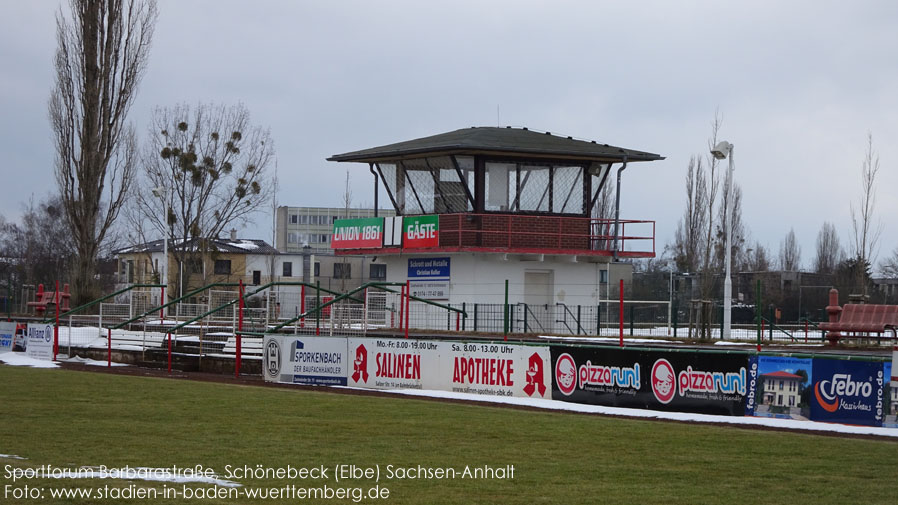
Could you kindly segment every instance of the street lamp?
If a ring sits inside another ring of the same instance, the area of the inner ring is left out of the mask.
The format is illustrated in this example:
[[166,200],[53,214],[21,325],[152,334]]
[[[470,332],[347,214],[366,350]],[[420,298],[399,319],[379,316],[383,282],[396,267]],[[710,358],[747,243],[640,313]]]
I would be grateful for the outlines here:
[[729,158],[729,164],[726,181],[725,197],[726,199],[725,218],[726,222],[726,248],[724,294],[724,310],[723,339],[729,339],[731,332],[731,316],[732,294],[731,265],[732,204],[732,195],[733,173],[734,167],[733,144],[726,141],[720,141],[711,150],[711,154],[718,160]]
[[[168,195],[167,190],[163,185],[152,189],[152,192],[154,196],[163,200],[164,204],[164,215],[163,222],[164,226],[163,231],[164,235],[163,246],[163,255],[161,283],[167,287],[168,279],[167,271],[168,261],[168,237],[169,233],[168,224],[168,216],[169,212],[168,207]],[[165,300],[161,300],[161,304],[165,305]]]

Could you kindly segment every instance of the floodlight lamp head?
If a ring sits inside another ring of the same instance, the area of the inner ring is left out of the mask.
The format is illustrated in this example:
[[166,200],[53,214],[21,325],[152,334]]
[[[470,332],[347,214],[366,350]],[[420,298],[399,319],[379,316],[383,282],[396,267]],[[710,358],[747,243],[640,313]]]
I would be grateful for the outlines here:
[[716,159],[720,160],[724,159],[731,153],[733,145],[726,141],[720,141],[711,149],[711,153]]

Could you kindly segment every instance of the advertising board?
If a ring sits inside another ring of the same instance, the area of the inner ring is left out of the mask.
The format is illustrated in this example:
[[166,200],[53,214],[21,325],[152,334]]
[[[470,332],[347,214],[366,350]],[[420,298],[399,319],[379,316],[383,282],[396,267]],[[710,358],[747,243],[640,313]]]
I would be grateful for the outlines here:
[[448,301],[450,288],[450,257],[426,257],[422,258],[408,258],[408,276],[411,295],[432,300]]
[[749,392],[751,365],[747,355],[699,353],[672,353],[635,349],[569,347],[556,345],[550,347],[553,366],[552,399],[581,403],[632,408],[744,416]]
[[813,359],[813,388],[810,401],[811,420],[870,426],[882,426],[884,414],[883,392],[887,381],[883,364],[878,362],[845,361],[830,359]]
[[750,357],[756,365],[756,385],[753,397],[756,401],[753,409],[746,405],[746,415],[801,420],[806,420],[810,419],[809,406],[810,389],[813,379],[812,359],[783,356],[766,356]]
[[407,216],[403,218],[403,248],[418,248],[439,247],[438,235],[439,229],[439,215],[423,215],[421,216]]
[[503,396],[550,398],[551,367],[548,347],[493,343],[448,342],[420,340],[362,338],[349,338],[349,352],[354,362],[348,378],[348,385],[380,389],[398,389],[407,388],[437,390]]
[[12,350],[14,336],[16,328],[16,323],[12,322],[0,322],[0,352],[7,352]]
[[29,323],[27,326],[27,340],[26,350],[27,356],[37,359],[48,360],[53,360],[53,350],[54,326],[47,324],[37,324]]
[[358,218],[356,219],[339,219],[333,222],[333,233],[330,246],[334,249],[355,248],[380,248],[383,244],[383,238],[384,218]]
[[300,336],[266,335],[263,341],[263,372],[265,381],[313,385],[347,385],[347,340],[342,337],[322,337]]

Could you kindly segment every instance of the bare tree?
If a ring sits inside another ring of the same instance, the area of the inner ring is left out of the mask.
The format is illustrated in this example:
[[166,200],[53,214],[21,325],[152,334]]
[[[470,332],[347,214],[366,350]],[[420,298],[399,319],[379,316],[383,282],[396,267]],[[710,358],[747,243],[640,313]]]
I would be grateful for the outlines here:
[[[733,205],[731,209],[731,216],[733,223],[731,233],[732,265],[739,265],[738,258],[742,256],[742,252],[747,241],[747,233],[742,219],[741,208],[742,193],[741,186],[734,181],[732,191]],[[716,227],[714,250],[714,269],[723,269],[725,264],[726,226],[726,215],[727,195],[724,191],[718,210],[718,219]]]
[[801,253],[801,249],[796,240],[794,229],[790,229],[784,240],[780,243],[779,256],[780,270],[792,272],[800,270]]
[[[149,141],[144,152],[140,182],[141,192],[135,192],[132,200],[137,209],[134,214],[147,221],[143,229],[154,229],[158,233],[167,235],[172,245],[172,254],[182,266],[199,251],[180,246],[193,238],[202,246],[231,227],[246,225],[255,212],[266,207],[275,190],[268,169],[275,152],[269,131],[251,125],[248,110],[241,104],[233,106],[215,105],[200,105],[193,109],[186,104],[170,108],[157,108],[154,112]],[[164,198],[160,199],[151,194],[151,188],[163,188]],[[184,268],[186,276],[191,269]]]
[[[685,212],[678,225],[673,244],[670,248],[678,270],[701,273],[701,296],[708,297],[714,282],[712,273],[716,243],[715,236],[715,228],[719,226],[714,214],[719,206],[717,195],[720,184],[720,173],[717,159],[709,154],[702,156],[694,156],[690,158],[686,179],[687,201]],[[717,142],[722,120],[718,112],[711,123],[711,135],[708,140],[707,154]]]
[[758,272],[765,272],[770,270],[771,264],[770,254],[764,246],[756,241],[753,247],[746,250],[746,256],[747,262],[745,266],[747,271]]
[[72,281],[76,304],[96,296],[95,270],[98,252],[108,230],[117,217],[133,179],[137,145],[133,128],[126,123],[127,114],[133,102],[138,84],[146,68],[157,12],[155,0],[71,0],[71,20],[60,11],[57,15],[57,50],[54,63],[56,76],[48,107],[56,148],[55,173],[67,222],[71,230],[77,252]]
[[61,200],[58,196],[49,196],[44,200],[36,204],[31,198],[19,223],[6,223],[0,217],[0,254],[8,260],[0,263],[0,269],[5,272],[4,278],[14,278],[17,283],[44,284],[52,290],[52,282],[60,280],[70,271],[75,252],[69,239],[70,231],[64,218]]
[[706,203],[707,193],[707,184],[701,158],[692,155],[687,168],[686,183],[686,207],[677,227],[672,253],[677,269],[682,272],[699,272],[701,268],[701,255],[704,248],[704,232],[708,216]]
[[842,259],[842,253],[838,234],[834,225],[829,222],[824,222],[817,236],[816,245],[816,255],[814,261],[814,271],[817,273],[823,273],[830,274],[834,272]]
[[858,202],[858,209],[852,203],[851,207],[852,229],[854,234],[853,251],[854,256],[868,263],[872,263],[876,255],[876,251],[883,226],[881,221],[875,219],[876,189],[876,179],[879,169],[879,157],[873,147],[872,133],[868,133],[867,140],[867,147],[861,169],[862,194]]
[[898,278],[898,248],[896,248],[889,257],[881,262],[879,266],[880,273],[884,278],[894,279]]
[[714,211],[717,192],[719,188],[719,173],[718,168],[719,160],[710,154],[711,149],[718,143],[718,134],[722,124],[722,118],[717,110],[711,124],[711,136],[708,140],[706,159],[708,160],[707,178],[707,194],[706,199],[708,220],[707,221],[707,234],[704,246],[704,261],[702,267],[703,274],[702,279],[702,298],[708,298],[713,284],[712,265],[712,253],[714,249],[713,232],[715,226]]

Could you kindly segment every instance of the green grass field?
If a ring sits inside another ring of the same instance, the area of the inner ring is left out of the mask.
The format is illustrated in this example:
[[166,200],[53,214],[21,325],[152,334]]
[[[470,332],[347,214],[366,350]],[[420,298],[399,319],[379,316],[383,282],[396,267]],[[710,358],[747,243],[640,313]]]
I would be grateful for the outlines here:
[[[162,490],[165,484],[140,481],[28,479],[11,484],[8,471],[44,465],[71,468],[82,466],[130,467],[210,467],[224,478],[226,466],[311,467],[352,464],[364,467],[381,466],[380,487],[390,489],[386,503],[499,503],[503,504],[646,503],[788,503],[895,503],[898,490],[898,442],[860,439],[519,410],[411,399],[355,396],[319,391],[280,389],[59,370],[42,370],[0,366],[0,454],[22,456],[25,460],[0,458],[0,482],[7,494],[0,503],[351,503],[353,499],[231,499],[191,500],[65,499],[15,500],[11,488],[93,488],[137,486]],[[455,468],[514,465],[514,479],[384,479],[387,467]],[[367,479],[336,483],[332,471],[327,480],[291,480],[284,478],[237,479],[245,488],[320,487],[370,487],[379,484]],[[210,484],[189,484],[190,489],[210,489]]]

